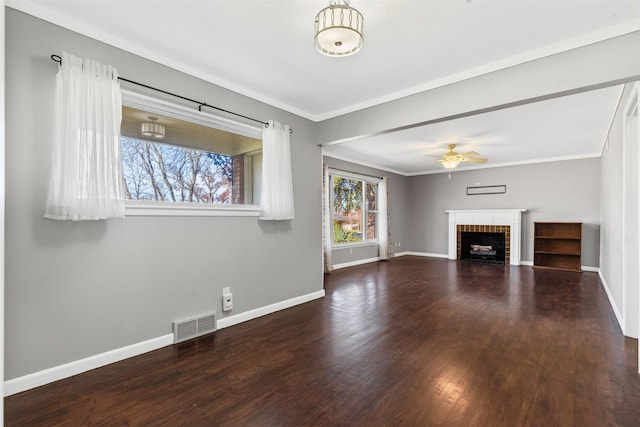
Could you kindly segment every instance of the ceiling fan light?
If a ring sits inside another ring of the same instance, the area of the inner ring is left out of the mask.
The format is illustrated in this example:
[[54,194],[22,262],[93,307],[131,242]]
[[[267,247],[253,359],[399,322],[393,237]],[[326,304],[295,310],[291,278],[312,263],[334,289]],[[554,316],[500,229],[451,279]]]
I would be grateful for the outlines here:
[[454,169],[460,162],[460,160],[454,159],[448,159],[444,160],[440,160],[440,163],[447,169]]
[[363,32],[364,19],[362,14],[357,10],[350,7],[345,0],[333,2],[327,7],[321,10],[317,15],[315,21],[315,45],[317,50],[321,53],[328,56],[348,56],[357,52],[362,48],[364,39]]

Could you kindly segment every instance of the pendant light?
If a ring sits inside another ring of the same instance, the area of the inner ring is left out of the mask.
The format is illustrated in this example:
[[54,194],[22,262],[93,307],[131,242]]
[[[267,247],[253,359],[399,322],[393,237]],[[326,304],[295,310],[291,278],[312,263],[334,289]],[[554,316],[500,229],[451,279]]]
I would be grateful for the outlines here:
[[357,52],[362,48],[364,39],[363,32],[364,19],[362,14],[357,10],[349,6],[348,0],[332,0],[329,5],[318,13],[315,20],[315,45],[317,50],[324,55],[341,57],[351,55]]

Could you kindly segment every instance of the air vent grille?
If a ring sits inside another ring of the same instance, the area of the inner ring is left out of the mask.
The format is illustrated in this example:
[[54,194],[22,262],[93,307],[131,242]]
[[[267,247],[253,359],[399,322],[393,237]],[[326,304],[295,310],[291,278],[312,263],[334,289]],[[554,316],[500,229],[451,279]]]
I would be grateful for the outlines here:
[[197,334],[208,333],[216,330],[215,318],[215,314],[199,318],[197,322]]
[[215,312],[206,315],[178,322],[173,322],[174,343],[178,343],[187,340],[206,334],[216,331],[216,319]]

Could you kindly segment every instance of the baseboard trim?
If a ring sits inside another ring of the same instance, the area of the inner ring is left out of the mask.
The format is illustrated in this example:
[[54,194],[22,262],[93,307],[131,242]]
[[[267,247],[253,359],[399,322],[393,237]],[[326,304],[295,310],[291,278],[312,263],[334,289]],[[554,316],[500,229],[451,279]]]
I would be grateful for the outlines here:
[[[174,344],[174,334],[169,334],[163,336],[109,351],[96,355],[13,379],[4,382],[4,397],[9,396],[85,372],[168,346]],[[316,299],[324,297],[326,292],[323,290],[287,300],[229,317],[217,320],[217,328],[220,329],[240,323]]]
[[174,337],[172,333],[163,336],[109,351],[72,362],[40,371],[10,380],[4,382],[4,396],[8,396],[82,373],[94,369],[167,346],[172,345]]
[[293,298],[266,306],[251,310],[235,315],[222,318],[217,321],[217,329],[222,329],[279,311],[317,299],[322,298],[326,295],[324,289],[319,291]]
[[393,257],[399,257],[407,255],[409,255],[409,252],[408,251],[404,251],[402,252],[398,252],[393,254]]
[[437,258],[448,259],[448,254],[426,253],[422,252],[404,251],[406,252],[401,252],[394,255],[397,256],[406,256],[404,255],[415,256],[428,257]]
[[624,333],[624,319],[619,310],[613,298],[608,285],[600,269],[598,269],[598,274],[601,281],[604,289],[609,300],[610,305],[613,311],[621,331]]
[[[581,270],[589,272],[599,272],[599,268],[598,267],[586,266],[581,266]],[[521,260],[520,263],[520,265],[527,266],[532,266],[534,265],[532,261],[525,261]]]
[[376,258],[371,258],[354,261],[340,264],[335,264],[332,269],[335,270],[348,267],[360,265],[375,262],[380,261],[380,257],[374,257]]
[[[398,257],[407,255],[427,257],[441,258],[448,259],[448,255],[444,254],[428,253],[418,252],[404,251],[406,252],[401,252],[394,254],[394,257]],[[599,268],[590,266],[581,266],[582,271],[595,272],[599,272]],[[533,261],[527,261],[521,260],[519,265],[526,266],[533,266]]]

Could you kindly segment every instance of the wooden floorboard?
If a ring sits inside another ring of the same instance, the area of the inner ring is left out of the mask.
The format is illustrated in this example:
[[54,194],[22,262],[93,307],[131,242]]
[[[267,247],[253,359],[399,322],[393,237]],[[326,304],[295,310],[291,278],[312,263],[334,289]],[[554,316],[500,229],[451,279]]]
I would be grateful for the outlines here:
[[636,371],[637,341],[622,336],[597,274],[535,270],[529,267],[509,267],[406,256],[392,260],[335,271],[325,277],[326,297],[216,332],[209,336],[149,353],[9,397],[5,399],[5,425],[10,426],[103,425],[236,426],[640,426],[640,378]]

